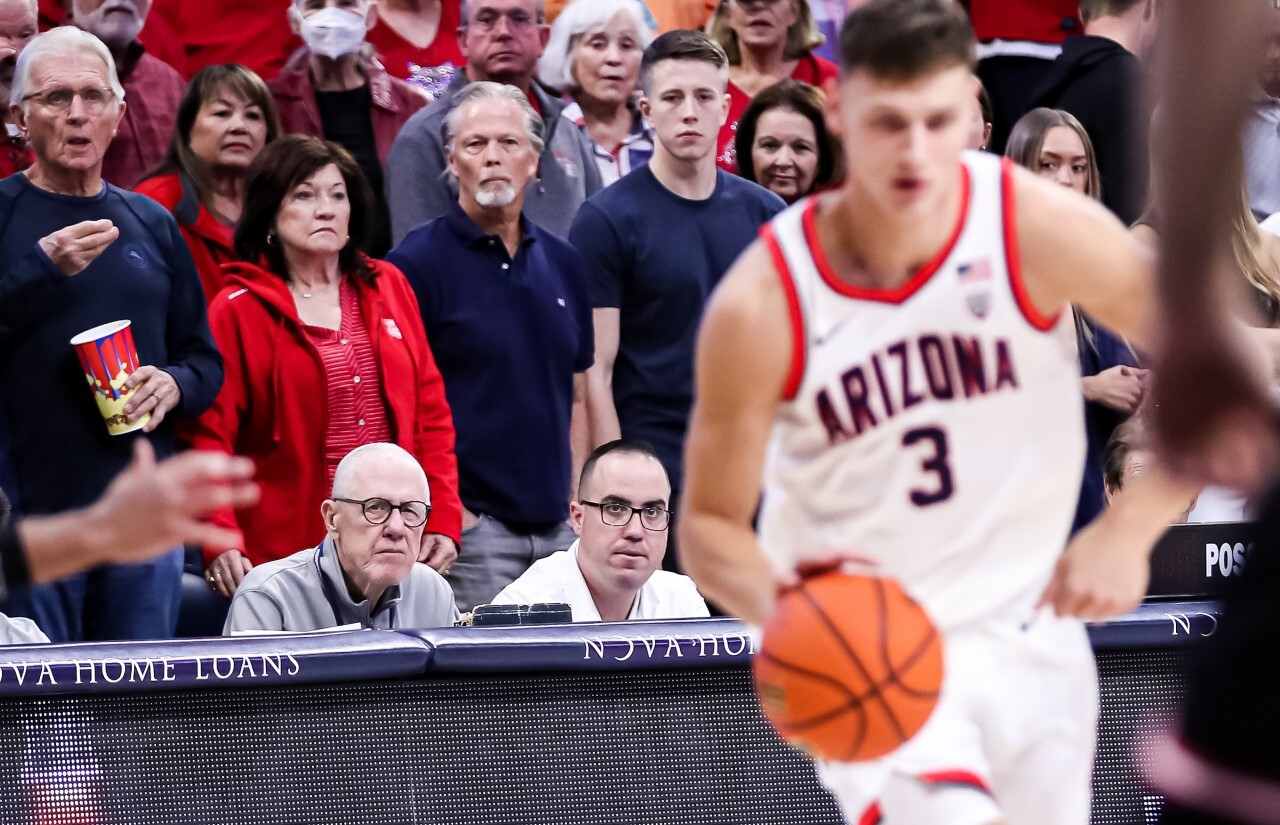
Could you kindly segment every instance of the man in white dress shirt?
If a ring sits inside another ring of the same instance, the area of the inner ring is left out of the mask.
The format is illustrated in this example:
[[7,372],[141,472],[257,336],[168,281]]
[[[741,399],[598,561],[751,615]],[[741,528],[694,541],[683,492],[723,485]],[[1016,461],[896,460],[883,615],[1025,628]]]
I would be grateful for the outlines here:
[[585,461],[578,486],[578,499],[570,503],[570,523],[579,538],[571,547],[534,563],[528,571],[498,594],[493,603],[514,604],[561,602],[570,604],[574,621],[621,621],[629,619],[664,619],[709,616],[708,608],[689,577],[661,570],[669,535],[671,486],[666,472],[652,448],[638,441],[615,440],[598,447]]

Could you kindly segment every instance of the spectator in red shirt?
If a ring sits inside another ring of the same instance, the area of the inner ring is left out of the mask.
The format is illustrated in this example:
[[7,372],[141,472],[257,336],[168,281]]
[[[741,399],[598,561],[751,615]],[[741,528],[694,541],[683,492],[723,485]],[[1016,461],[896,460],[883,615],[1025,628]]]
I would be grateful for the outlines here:
[[191,446],[253,458],[262,485],[261,502],[252,510],[219,513],[214,522],[238,529],[244,539],[237,549],[205,553],[212,588],[229,597],[252,566],[316,545],[323,536],[314,517],[329,494],[338,462],[355,447],[372,442],[394,442],[410,452],[428,474],[433,506],[417,557],[439,571],[456,558],[461,522],[453,423],[442,380],[427,342],[416,299],[404,276],[392,265],[363,256],[356,241],[373,217],[372,196],[352,156],[338,145],[310,136],[289,135],[263,149],[248,182],[244,212],[235,234],[236,252],[246,263],[226,266],[227,285],[210,306],[210,325],[225,362],[226,380],[212,407],[185,431]]
[[[7,104],[10,98],[14,72],[18,55],[37,32],[37,8],[35,0],[0,0],[0,99]],[[28,141],[8,119],[8,106],[4,105],[4,113],[0,117],[4,121],[5,133],[0,138],[0,179],[28,168],[34,161],[35,157]]]
[[160,161],[172,136],[186,83],[175,69],[145,51],[138,38],[151,7],[152,0],[70,0],[71,23],[96,36],[107,46],[116,62],[126,98],[125,114],[104,158],[102,174],[106,181],[122,188],[131,189],[141,181],[148,170]]
[[784,79],[791,78],[820,88],[825,81],[838,76],[838,69],[833,63],[813,54],[813,50],[824,42],[815,22],[807,0],[724,0],[717,7],[709,25],[709,33],[724,49],[730,60],[730,81],[727,89],[731,99],[728,119],[721,130],[717,147],[717,165],[727,171],[737,173],[737,162],[734,138],[738,122],[754,95]]
[[379,0],[377,7],[377,20],[368,34],[368,42],[376,51],[380,60],[392,76],[407,80],[430,93],[445,89],[464,63],[457,34],[461,21],[459,0]]
[[[188,75],[208,65],[241,63],[265,79],[273,78],[300,44],[298,37],[282,21],[292,0],[155,0],[153,15],[160,17],[176,35],[185,52],[185,67],[174,66]],[[148,25],[141,38],[149,47],[155,45],[148,38],[151,29]]]
[[193,77],[179,109],[177,125],[164,160],[136,190],[162,204],[174,215],[198,269],[207,299],[210,303],[223,287],[222,265],[238,260],[234,252],[233,230],[243,211],[245,188],[249,169],[263,148],[279,136],[281,129],[275,103],[262,79],[238,63],[204,67]]
[[296,54],[278,76],[267,84],[276,98],[284,131],[318,136],[338,143],[354,156],[375,195],[376,216],[371,223],[374,231],[365,248],[373,256],[383,255],[392,245],[384,189],[384,165],[396,136],[410,116],[427,104],[427,97],[402,80],[389,75],[366,42],[366,33],[375,20],[373,0],[295,0],[288,13],[289,24],[301,35],[307,47]]

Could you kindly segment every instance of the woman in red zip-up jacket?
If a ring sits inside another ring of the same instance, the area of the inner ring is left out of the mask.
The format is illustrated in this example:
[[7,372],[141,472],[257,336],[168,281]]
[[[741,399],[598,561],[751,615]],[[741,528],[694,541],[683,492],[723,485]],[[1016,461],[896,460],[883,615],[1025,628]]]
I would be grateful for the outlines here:
[[233,230],[244,207],[244,187],[250,167],[264,147],[280,137],[281,127],[273,97],[264,82],[254,73],[239,64],[221,64],[202,68],[191,80],[178,109],[176,127],[166,155],[157,168],[134,190],[159,202],[173,214],[195,262],[209,303],[223,287],[222,265],[235,261]]
[[353,158],[341,147],[314,137],[295,135],[280,139],[262,152],[248,181],[245,209],[235,237],[237,254],[262,265],[243,263],[223,267],[227,285],[209,307],[210,326],[225,361],[226,379],[214,406],[184,431],[190,446],[248,456],[255,461],[263,497],[253,509],[218,514],[214,521],[242,532],[242,547],[205,557],[210,587],[229,597],[252,566],[316,544],[325,536],[319,506],[329,495],[336,463],[356,445],[378,441],[396,442],[417,457],[428,475],[432,507],[418,559],[444,573],[456,555],[461,523],[453,424],[442,380],[427,343],[415,295],[396,267],[362,256],[358,247],[370,219],[372,196]]

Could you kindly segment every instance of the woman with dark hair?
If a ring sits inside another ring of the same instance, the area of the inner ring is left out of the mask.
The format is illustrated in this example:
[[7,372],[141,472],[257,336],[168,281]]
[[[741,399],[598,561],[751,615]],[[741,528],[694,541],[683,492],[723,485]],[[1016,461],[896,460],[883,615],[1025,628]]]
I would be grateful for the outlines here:
[[214,521],[242,533],[240,548],[205,556],[210,587],[229,598],[251,567],[319,543],[325,531],[316,514],[330,492],[337,464],[353,448],[371,442],[394,442],[414,454],[428,475],[432,507],[418,559],[443,572],[455,557],[461,522],[452,420],[441,377],[425,337],[416,297],[399,269],[358,251],[374,213],[373,196],[353,157],[339,145],[310,136],[290,135],[264,149],[249,177],[244,210],[235,234],[235,250],[245,263],[224,266],[227,285],[209,306],[210,327],[225,360],[226,380],[212,407],[184,432],[192,447],[252,457],[262,488],[261,503],[249,510],[221,513]]
[[730,63],[728,91],[731,98],[729,115],[721,130],[718,143],[717,164],[728,172],[736,172],[738,162],[734,137],[739,120],[753,97],[775,83],[790,78],[818,87],[825,81],[838,75],[836,64],[815,55],[814,50],[826,41],[817,28],[808,0],[720,0],[708,25],[708,33],[724,48]]
[[243,209],[245,184],[249,168],[265,146],[276,139],[281,131],[274,100],[263,81],[250,70],[236,63],[207,66],[194,75],[178,108],[176,127],[164,159],[135,190],[163,204],[175,217],[200,274],[208,302],[222,289],[221,265],[235,261],[233,231]]
[[813,192],[838,183],[844,174],[844,158],[841,143],[826,127],[821,91],[811,85],[788,79],[767,88],[753,99],[740,119],[735,137],[739,176],[768,188],[790,205]]
[[[1146,392],[1146,370],[1137,368],[1138,359],[1124,341],[1076,308],[1074,315],[1078,356],[1081,369],[1087,441],[1086,462],[1073,530],[1087,526],[1104,508],[1106,503],[1103,481],[1103,459],[1105,448],[1115,429],[1137,410]],[[1005,156],[1040,176],[1095,200],[1101,199],[1100,175],[1092,143],[1086,131],[1076,118],[1065,111],[1040,107],[1028,112],[1014,125],[1006,145]]]

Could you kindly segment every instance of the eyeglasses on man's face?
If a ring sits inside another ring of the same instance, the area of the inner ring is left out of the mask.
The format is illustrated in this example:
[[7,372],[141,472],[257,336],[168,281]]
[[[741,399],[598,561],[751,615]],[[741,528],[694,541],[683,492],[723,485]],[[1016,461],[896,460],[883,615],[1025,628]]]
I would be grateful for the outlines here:
[[620,527],[628,525],[633,517],[638,513],[642,527],[652,531],[662,531],[668,528],[670,521],[670,510],[654,505],[635,507],[619,501],[595,502],[581,499],[581,504],[599,509],[602,522],[607,525]]
[[522,10],[514,10],[503,12],[488,8],[482,8],[473,16],[472,25],[478,30],[484,32],[490,32],[496,28],[502,19],[506,19],[512,31],[517,32],[526,32],[541,22],[540,19]]
[[35,100],[44,109],[61,114],[68,111],[76,97],[80,98],[84,111],[90,115],[97,115],[102,113],[115,96],[112,90],[100,87],[87,87],[79,90],[62,87],[33,92],[24,96],[23,101]]
[[431,505],[421,501],[408,501],[397,504],[379,496],[362,500],[334,497],[334,501],[358,505],[362,508],[364,518],[373,525],[380,525],[386,523],[394,510],[399,510],[405,527],[415,528],[425,523],[431,510]]

